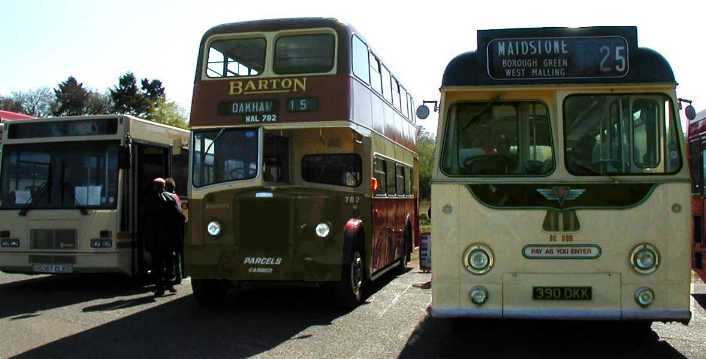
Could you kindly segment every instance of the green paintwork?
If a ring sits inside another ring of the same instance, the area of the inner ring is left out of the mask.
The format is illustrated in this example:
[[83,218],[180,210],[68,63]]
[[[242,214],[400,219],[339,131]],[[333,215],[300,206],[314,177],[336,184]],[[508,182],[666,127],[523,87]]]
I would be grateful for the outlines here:
[[[185,264],[187,273],[197,279],[226,279],[234,281],[281,281],[328,282],[340,280],[344,245],[344,226],[349,219],[358,218],[369,224],[370,200],[359,193],[289,186],[225,190],[211,193],[202,200],[192,200],[185,242]],[[314,228],[319,222],[329,222],[332,231],[326,239],[315,236]],[[216,238],[210,236],[205,229],[211,220],[218,220],[222,226],[222,233]],[[366,233],[364,247],[371,248],[369,226],[364,226]],[[267,263],[252,263],[257,258],[264,258]],[[258,193],[272,194],[271,198],[258,197]],[[351,202],[351,196],[358,200],[357,205]]]

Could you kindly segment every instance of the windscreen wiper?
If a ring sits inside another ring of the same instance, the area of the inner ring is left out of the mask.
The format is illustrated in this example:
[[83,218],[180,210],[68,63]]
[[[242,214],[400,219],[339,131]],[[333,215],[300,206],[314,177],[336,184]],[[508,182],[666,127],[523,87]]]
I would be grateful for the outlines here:
[[218,139],[219,139],[226,129],[225,127],[223,128],[221,128],[212,141],[203,153],[206,154],[207,154],[210,149],[211,149]]
[[[23,206],[20,210],[18,214],[20,216],[25,216],[32,209],[34,202],[34,198],[32,195],[28,200]],[[46,182],[44,182],[38,191],[39,193],[39,198],[36,198],[38,202],[42,200],[50,187],[50,183],[51,173]]]

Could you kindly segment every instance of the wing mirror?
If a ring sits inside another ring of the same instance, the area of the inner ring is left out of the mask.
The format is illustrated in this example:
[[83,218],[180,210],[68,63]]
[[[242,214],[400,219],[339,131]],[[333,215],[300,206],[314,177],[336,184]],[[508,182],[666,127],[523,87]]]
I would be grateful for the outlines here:
[[687,105],[684,111],[686,116],[689,121],[694,120],[696,117],[696,112],[693,106],[691,105]]

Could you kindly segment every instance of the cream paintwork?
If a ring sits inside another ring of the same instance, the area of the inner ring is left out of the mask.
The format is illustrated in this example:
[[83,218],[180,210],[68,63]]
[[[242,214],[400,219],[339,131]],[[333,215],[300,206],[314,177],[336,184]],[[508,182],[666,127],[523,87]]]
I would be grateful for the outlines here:
[[[9,230],[12,238],[20,238],[20,249],[0,248],[0,270],[7,269],[30,268],[29,255],[75,255],[74,271],[79,272],[83,270],[94,272],[118,272],[131,275],[132,265],[131,249],[117,249],[115,245],[121,241],[115,235],[120,231],[119,227],[122,202],[118,201],[117,209],[88,209],[88,215],[82,215],[78,209],[33,209],[23,217],[18,215],[18,210],[0,210],[0,230]],[[62,121],[71,121],[89,119],[105,119],[119,117],[118,134],[107,136],[95,136],[67,137],[39,139],[6,140],[5,145],[40,142],[55,142],[109,140],[115,140],[124,143],[128,136],[135,142],[149,143],[170,146],[177,144],[188,145],[188,131],[124,115],[100,115],[96,116],[81,116],[32,120],[22,120],[21,123],[44,122],[53,120]],[[78,248],[74,250],[34,250],[29,248],[29,234],[31,229],[77,229]],[[112,231],[114,243],[113,249],[94,249],[90,247],[90,239],[99,238],[102,230]],[[122,198],[124,178],[120,169],[118,192],[117,198]]]
[[[650,180],[660,183],[646,201],[630,209],[612,210],[580,209],[576,212],[582,228],[573,234],[575,244],[598,244],[603,252],[599,258],[578,260],[563,259],[541,260],[523,258],[522,249],[527,244],[549,244],[549,233],[541,229],[546,209],[492,209],[476,201],[465,184],[499,182],[498,178],[449,178],[441,172],[438,165],[442,148],[446,112],[453,103],[460,101],[486,101],[500,96],[502,100],[541,100],[549,107],[553,136],[556,169],[550,176],[535,178],[504,178],[499,181],[507,183],[611,182],[608,177],[578,177],[570,175],[564,165],[561,103],[568,94],[580,93],[665,93],[677,104],[674,85],[659,86],[560,86],[554,87],[530,86],[499,88],[442,88],[442,103],[435,155],[432,186],[432,250],[433,278],[432,315],[443,316],[499,317],[573,319],[632,319],[688,321],[691,279],[689,266],[691,229],[689,176],[683,136],[679,136],[683,166],[678,174],[650,176]],[[594,301],[586,302],[534,301],[530,289],[534,286],[593,286]],[[495,261],[493,268],[485,275],[475,275],[464,269],[461,256],[469,245],[479,242],[487,245],[493,250]],[[642,275],[633,270],[628,257],[634,246],[646,242],[655,245],[660,253],[660,266],[654,274]],[[638,306],[633,297],[635,290],[643,285],[655,290],[655,302],[646,309]],[[474,305],[468,297],[469,290],[476,285],[485,285],[489,291],[489,301],[481,306]],[[644,182],[646,177],[622,176],[614,179],[623,182]],[[678,214],[672,208],[675,203],[682,207]]]

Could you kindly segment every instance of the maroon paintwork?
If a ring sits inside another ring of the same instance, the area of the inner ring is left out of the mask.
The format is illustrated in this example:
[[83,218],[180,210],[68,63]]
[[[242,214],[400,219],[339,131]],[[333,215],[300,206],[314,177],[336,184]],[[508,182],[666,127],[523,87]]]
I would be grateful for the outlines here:
[[392,263],[403,255],[404,251],[404,232],[408,220],[411,227],[415,226],[413,221],[416,204],[416,199],[412,198],[378,198],[373,199],[372,209],[373,213],[372,219],[373,223],[373,253],[374,253],[372,266],[374,271],[381,269]]

